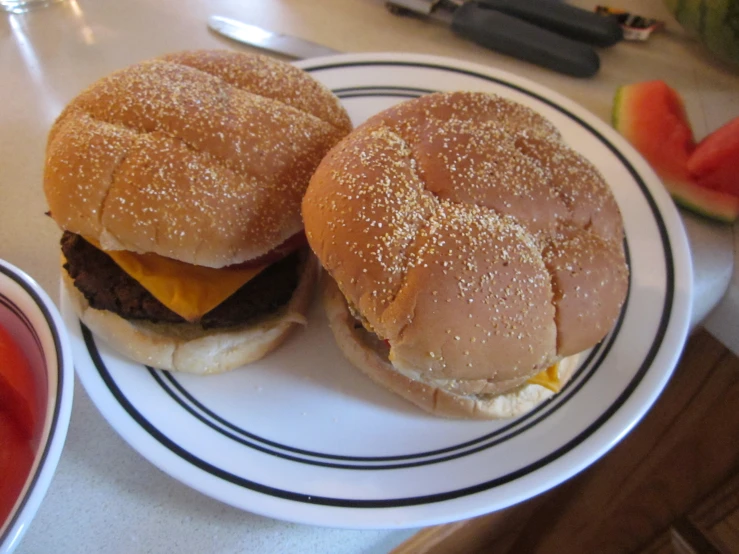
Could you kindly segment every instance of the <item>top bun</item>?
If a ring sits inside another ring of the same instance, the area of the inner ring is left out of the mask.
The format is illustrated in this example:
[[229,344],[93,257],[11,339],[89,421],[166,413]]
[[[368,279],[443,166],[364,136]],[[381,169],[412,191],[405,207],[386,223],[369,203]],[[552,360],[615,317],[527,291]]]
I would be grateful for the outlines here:
[[330,151],[313,176],[302,205],[308,241],[364,325],[391,344],[390,359],[396,369],[407,375],[422,373],[438,381],[463,381],[489,392],[511,389],[560,359],[590,347],[604,337],[618,316],[628,286],[621,215],[607,184],[591,163],[565,145],[557,129],[539,114],[519,104],[485,93],[460,92],[433,94],[399,104],[368,120]]
[[299,204],[312,173],[329,148],[352,129],[350,119],[333,93],[299,68],[267,57],[226,51],[193,51],[173,54],[127,67],[95,83],[69,103],[51,128],[47,148],[44,187],[52,216],[62,228],[98,241],[104,249],[152,252],[193,264],[216,267],[243,262],[262,255],[302,229]]

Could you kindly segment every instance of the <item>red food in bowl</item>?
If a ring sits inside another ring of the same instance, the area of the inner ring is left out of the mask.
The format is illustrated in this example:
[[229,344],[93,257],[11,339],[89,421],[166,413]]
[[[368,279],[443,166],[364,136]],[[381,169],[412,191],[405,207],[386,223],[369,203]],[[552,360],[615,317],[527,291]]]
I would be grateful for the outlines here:
[[0,476],[0,523],[7,518],[21,492],[33,464],[35,446],[38,441],[39,425],[41,418],[39,411],[40,401],[36,384],[29,363],[21,349],[7,330],[0,324]]
[[33,436],[37,426],[39,401],[33,375],[28,362],[21,349],[15,342],[7,330],[0,324],[0,411],[12,419],[27,438]]
[[20,495],[34,460],[34,454],[30,438],[25,436],[19,425],[4,411],[0,411],[0,474],[2,478],[0,482],[0,522],[4,521],[10,513]]

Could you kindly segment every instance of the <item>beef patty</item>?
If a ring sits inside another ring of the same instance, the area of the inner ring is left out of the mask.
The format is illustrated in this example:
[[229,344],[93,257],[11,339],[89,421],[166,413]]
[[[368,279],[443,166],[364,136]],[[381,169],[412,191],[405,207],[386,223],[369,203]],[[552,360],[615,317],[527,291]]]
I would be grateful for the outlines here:
[[[125,318],[167,323],[187,323],[186,320],[162,304],[137,281],[121,269],[107,254],[90,244],[80,236],[67,231],[61,238],[62,251],[67,260],[63,267],[74,281],[75,285],[93,308],[113,312]],[[263,315],[271,313],[289,302],[299,281],[301,251],[297,251],[272,264],[239,289],[225,301],[203,316],[199,322],[204,329],[229,327],[246,323]]]

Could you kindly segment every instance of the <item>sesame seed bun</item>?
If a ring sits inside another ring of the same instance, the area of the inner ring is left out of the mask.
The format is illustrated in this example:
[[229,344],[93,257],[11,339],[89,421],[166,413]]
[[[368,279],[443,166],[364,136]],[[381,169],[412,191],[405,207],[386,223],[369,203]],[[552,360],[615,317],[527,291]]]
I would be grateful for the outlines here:
[[224,51],[197,51],[178,53],[130,66],[98,81],[70,102],[51,128],[47,145],[44,187],[51,214],[61,228],[97,241],[104,249],[154,253],[196,265],[218,267],[244,262],[264,254],[301,230],[300,203],[310,177],[325,153],[352,128],[350,120],[336,97],[307,73],[289,64],[262,56]]
[[[263,56],[224,51],[192,51],[172,54],[127,67],[94,83],[70,102],[51,128],[47,142],[44,188],[51,216],[59,226],[105,252],[120,251],[150,253],[196,266],[219,268],[247,262],[249,267],[276,263],[302,245],[301,200],[313,172],[326,152],[352,129],[351,120],[333,93],[298,67]],[[278,308],[266,301],[261,303],[240,297],[245,309],[230,309],[227,323],[203,324],[174,311],[187,301],[194,305],[210,292],[201,287],[188,290],[188,272],[176,275],[171,268],[146,277],[171,290],[178,303],[163,305],[146,285],[136,288],[106,269],[105,279],[87,280],[87,288],[78,290],[64,270],[66,289],[81,320],[97,335],[121,353],[141,363],[163,369],[205,374],[223,372],[259,359],[282,342],[297,323],[305,323],[305,310],[312,292],[316,264],[312,257],[286,280],[277,279],[274,287],[299,284],[279,298],[281,304],[292,295],[292,300]],[[75,279],[95,270],[94,258],[88,254],[75,259]],[[213,290],[221,283],[217,278],[208,278]],[[121,308],[136,305],[135,315]],[[144,273],[130,273],[133,282]],[[262,306],[257,314],[250,314],[255,305]],[[105,297],[103,305],[94,300]]]
[[139,363],[156,368],[205,375],[223,373],[260,359],[281,345],[296,327],[307,323],[306,314],[312,298],[319,267],[314,255],[307,255],[301,265],[299,282],[289,303],[276,312],[267,314],[256,321],[235,327],[205,330],[195,325],[172,324],[127,320],[112,312],[92,308],[66,272],[62,272],[64,285],[76,314],[85,325],[99,338],[123,355]]
[[[621,215],[609,188],[593,165],[565,144],[554,125],[525,106],[485,93],[459,92],[433,94],[399,104],[373,117],[336,145],[325,157],[311,179],[302,207],[308,242],[363,326],[390,345],[388,362],[395,372],[405,376],[424,375],[423,381],[455,383],[456,389],[476,394],[503,394],[517,389],[538,372],[599,342],[613,325],[624,301],[628,284]],[[382,383],[402,395],[405,385],[386,378]]]

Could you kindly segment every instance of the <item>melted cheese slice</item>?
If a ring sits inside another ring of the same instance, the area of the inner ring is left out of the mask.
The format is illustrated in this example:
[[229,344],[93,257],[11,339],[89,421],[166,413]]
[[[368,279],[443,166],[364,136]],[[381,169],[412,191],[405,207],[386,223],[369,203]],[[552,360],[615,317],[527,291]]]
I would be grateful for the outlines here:
[[[196,321],[224,301],[245,284],[266,268],[269,264],[248,268],[213,268],[194,265],[171,259],[152,253],[139,254],[127,251],[105,251],[121,269],[135,279],[158,300],[168,308],[190,322]],[[92,244],[100,248],[96,241],[85,238]]]
[[559,375],[559,364],[554,364],[527,380],[527,383],[540,385],[556,393],[560,391],[562,384]]

